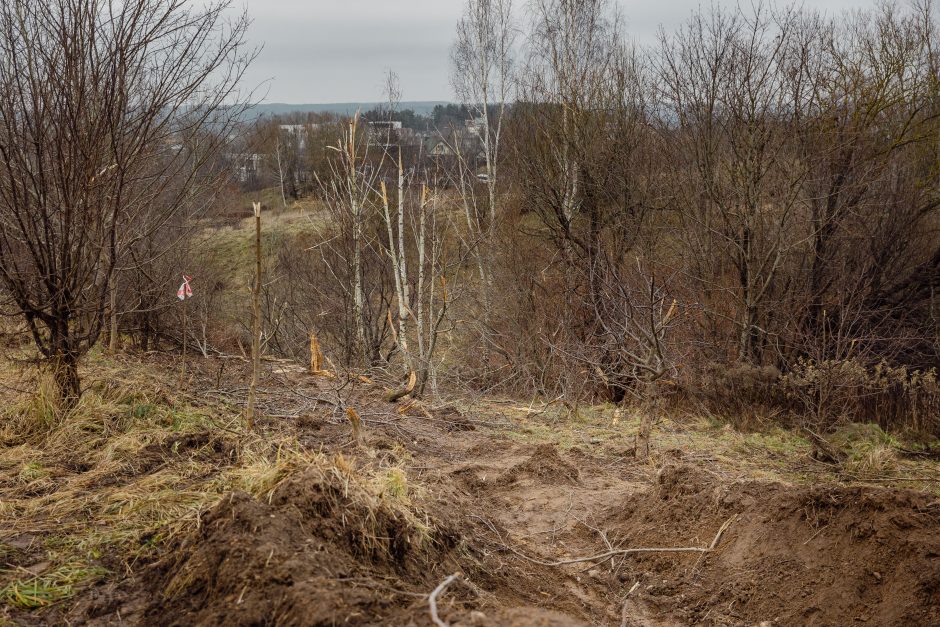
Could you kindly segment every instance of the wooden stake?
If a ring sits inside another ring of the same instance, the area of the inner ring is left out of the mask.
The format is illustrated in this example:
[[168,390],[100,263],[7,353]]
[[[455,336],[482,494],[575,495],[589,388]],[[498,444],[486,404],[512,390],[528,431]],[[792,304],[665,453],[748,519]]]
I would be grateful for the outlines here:
[[186,373],[187,333],[187,301],[185,285],[184,286],[182,305],[182,353],[181,376],[181,385],[184,379],[185,381]]
[[251,347],[252,367],[252,373],[248,396],[248,402],[246,410],[246,427],[253,431],[255,414],[256,394],[260,371],[261,308],[260,303],[261,279],[261,203],[254,201],[253,206],[255,221],[255,270],[254,285],[252,291],[252,343]]

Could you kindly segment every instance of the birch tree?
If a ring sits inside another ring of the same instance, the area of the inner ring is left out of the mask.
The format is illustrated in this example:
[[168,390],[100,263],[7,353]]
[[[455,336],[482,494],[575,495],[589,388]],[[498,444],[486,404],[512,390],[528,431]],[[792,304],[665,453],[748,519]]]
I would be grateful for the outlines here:
[[490,334],[493,280],[493,251],[500,211],[498,198],[499,172],[504,123],[513,88],[512,78],[516,29],[513,18],[512,0],[468,0],[463,17],[458,24],[456,41],[451,53],[453,87],[458,100],[470,110],[475,119],[475,128],[480,137],[484,161],[485,203],[477,196],[476,156],[466,154],[459,139],[454,139],[454,149],[458,157],[459,186],[469,236],[477,267],[482,310],[481,323],[483,368],[489,367]]
[[[429,378],[434,382],[435,365],[434,359],[439,337],[448,308],[447,267],[444,255],[442,226],[439,222],[440,206],[438,194],[430,190],[426,184],[421,184],[420,201],[409,210],[404,169],[400,160],[398,166],[398,204],[393,212],[385,182],[380,183],[383,210],[388,236],[388,257],[396,277],[397,327],[394,337],[401,354],[404,369],[413,379],[409,386],[416,385],[416,395],[422,395]],[[416,280],[414,289],[408,288],[408,273]],[[406,239],[414,252],[410,256],[406,252]],[[389,324],[395,326],[389,311]],[[406,213],[411,217],[407,222],[404,217]]]
[[364,357],[366,350],[366,327],[364,315],[364,295],[362,262],[363,252],[363,228],[371,187],[362,168],[363,163],[358,154],[360,143],[358,132],[359,117],[358,113],[349,123],[341,143],[333,148],[340,156],[335,175],[332,179],[332,187],[330,197],[335,214],[341,214],[344,223],[347,212],[350,219],[350,227],[352,251],[352,274],[353,316],[356,332],[358,355]]

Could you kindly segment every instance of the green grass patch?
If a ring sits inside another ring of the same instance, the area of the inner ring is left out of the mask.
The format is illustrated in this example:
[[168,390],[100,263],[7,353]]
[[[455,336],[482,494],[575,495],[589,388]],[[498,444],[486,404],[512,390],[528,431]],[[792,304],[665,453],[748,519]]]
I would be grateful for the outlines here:
[[49,472],[38,462],[30,462],[23,465],[19,473],[19,480],[24,483],[29,483],[49,476]]
[[101,567],[84,564],[66,564],[46,573],[24,577],[10,582],[0,590],[0,600],[11,606],[26,610],[42,608],[72,597],[79,586],[92,583],[106,576],[109,572]]

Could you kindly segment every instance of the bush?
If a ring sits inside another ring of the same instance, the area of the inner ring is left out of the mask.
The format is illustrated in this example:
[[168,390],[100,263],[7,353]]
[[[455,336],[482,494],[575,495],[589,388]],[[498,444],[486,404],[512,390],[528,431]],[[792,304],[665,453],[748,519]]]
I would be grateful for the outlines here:
[[712,411],[739,427],[746,426],[757,415],[771,416],[786,426],[805,425],[820,431],[830,431],[848,423],[871,423],[886,431],[909,431],[940,436],[940,387],[934,370],[910,370],[904,367],[893,367],[883,363],[870,368],[855,360],[816,361],[801,359],[784,374],[772,367],[757,367],[741,364],[727,367],[715,363],[706,369],[702,384],[693,392]]
[[856,361],[824,361],[818,363],[801,359],[780,382],[787,395],[805,416],[813,418],[816,427],[828,429],[845,422],[876,423],[883,430],[907,430],[940,434],[940,390],[934,370],[922,371],[890,366],[884,363],[868,368]]

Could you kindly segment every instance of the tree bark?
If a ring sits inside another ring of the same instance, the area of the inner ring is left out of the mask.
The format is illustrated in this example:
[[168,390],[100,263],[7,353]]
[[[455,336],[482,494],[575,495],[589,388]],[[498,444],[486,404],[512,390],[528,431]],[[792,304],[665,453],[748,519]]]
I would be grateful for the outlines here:
[[117,294],[117,287],[115,279],[112,278],[110,289],[110,325],[109,352],[116,352],[118,348],[118,316],[116,308]]
[[60,408],[67,411],[73,408],[78,401],[81,393],[80,380],[78,370],[77,357],[69,352],[64,352],[53,357],[53,375]]
[[637,459],[645,460],[649,457],[651,431],[658,411],[658,399],[655,381],[650,381],[645,384],[644,395],[640,425],[636,438],[635,453]]

